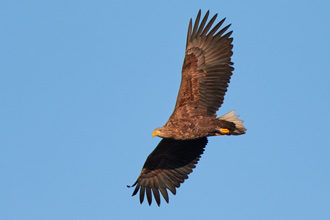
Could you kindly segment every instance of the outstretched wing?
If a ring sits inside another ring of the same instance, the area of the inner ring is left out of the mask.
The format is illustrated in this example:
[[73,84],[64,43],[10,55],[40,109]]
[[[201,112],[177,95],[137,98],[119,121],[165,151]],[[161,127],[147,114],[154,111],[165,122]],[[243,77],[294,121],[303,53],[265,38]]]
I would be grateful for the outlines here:
[[222,20],[211,29],[212,26],[218,14],[213,16],[206,26],[205,26],[210,11],[208,11],[199,25],[201,11],[199,11],[193,29],[192,26],[192,20],[190,20],[187,37],[186,51],[182,71],[182,78],[175,108],[171,117],[190,117],[199,114],[211,116],[215,116],[217,111],[222,104],[233,70],[231,59],[233,46],[232,44],[233,38],[230,37],[232,31],[225,34],[230,25],[227,26],[218,31],[225,19]]
[[188,174],[190,174],[202,155],[207,142],[207,137],[189,140],[162,139],[158,145],[148,157],[144,165],[141,173],[133,186],[136,186],[132,196],[136,195],[140,189],[139,197],[141,205],[146,194],[149,205],[151,205],[152,199],[152,193],[159,207],[160,204],[160,197],[159,190],[167,203],[169,202],[167,190],[168,188],[175,196],[176,192],[176,188],[179,188],[181,183],[188,178]]

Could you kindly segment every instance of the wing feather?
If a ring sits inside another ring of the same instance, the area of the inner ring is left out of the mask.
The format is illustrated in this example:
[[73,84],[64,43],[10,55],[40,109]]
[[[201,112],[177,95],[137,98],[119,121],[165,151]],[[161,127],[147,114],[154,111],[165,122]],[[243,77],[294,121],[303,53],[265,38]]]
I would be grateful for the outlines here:
[[[202,33],[201,32],[201,37],[207,36],[206,35],[207,33],[213,24],[216,18],[217,18],[217,14],[215,14],[211,19],[207,25],[204,29]],[[206,21],[208,19],[205,19],[205,23]],[[209,14],[209,11],[208,12]]]
[[201,34],[204,29],[204,27],[209,15],[209,11],[208,10],[204,17],[200,25],[199,26],[198,30],[196,34],[197,36],[201,35]]
[[160,199],[159,190],[158,192],[159,186],[158,188],[154,187],[152,187],[152,192],[154,196],[156,202],[159,207],[160,203]]
[[169,200],[167,189],[174,195],[176,194],[176,188],[179,188],[182,183],[186,180],[199,160],[207,143],[207,138],[203,136],[203,138],[188,140],[163,139],[148,157],[144,165],[141,173],[133,186],[136,186],[132,195],[133,196],[137,194],[140,189],[139,199],[141,204],[143,203],[145,195],[146,195],[149,206],[152,202],[152,193],[158,206],[160,205],[160,197],[159,190],[167,204]]
[[[225,20],[224,18],[211,29],[214,22],[216,20],[217,14],[213,16],[207,24],[209,10],[205,15],[200,24],[199,23],[201,16],[201,11],[199,11],[193,26],[191,19],[189,24],[187,37],[186,52],[182,70],[182,78],[175,108],[171,118],[176,117],[182,117],[182,115],[190,117],[197,115],[216,116],[216,112],[222,105],[233,70],[231,59],[233,46],[232,44],[233,38],[231,38],[232,31],[224,33],[229,29],[230,25],[225,26],[224,28],[220,29]],[[189,114],[181,114],[182,110]]]
[[198,27],[199,26],[199,22],[201,14],[201,10],[200,9],[196,18],[192,34],[192,38],[194,38],[196,36]]

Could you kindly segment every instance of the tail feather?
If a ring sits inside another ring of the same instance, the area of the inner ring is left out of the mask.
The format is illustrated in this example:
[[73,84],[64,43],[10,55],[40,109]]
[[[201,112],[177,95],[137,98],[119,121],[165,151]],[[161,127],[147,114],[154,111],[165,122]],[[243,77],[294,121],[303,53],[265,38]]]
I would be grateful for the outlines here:
[[233,110],[228,113],[218,118],[219,120],[223,120],[227,121],[232,122],[234,123],[236,128],[232,134],[233,135],[239,135],[244,134],[247,129],[242,125],[243,121],[243,120],[238,119],[239,115],[233,115],[235,114],[235,110]]

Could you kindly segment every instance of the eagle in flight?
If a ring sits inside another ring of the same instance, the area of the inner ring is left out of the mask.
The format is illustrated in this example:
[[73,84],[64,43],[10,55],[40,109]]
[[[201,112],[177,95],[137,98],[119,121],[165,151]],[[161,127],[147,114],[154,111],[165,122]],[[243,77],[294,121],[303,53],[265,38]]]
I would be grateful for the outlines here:
[[211,29],[217,15],[216,13],[207,24],[209,10],[200,23],[201,11],[200,9],[193,26],[191,18],[188,29],[185,56],[182,69],[182,76],[181,83],[174,111],[165,125],[154,130],[151,136],[158,136],[162,138],[159,144],[147,158],[140,174],[136,181],[131,187],[135,187],[132,196],[136,195],[139,191],[140,204],[144,201],[145,194],[149,205],[151,205],[153,195],[159,207],[160,204],[160,193],[166,202],[169,202],[168,190],[175,195],[176,191],[185,180],[195,167],[201,156],[207,143],[207,136],[236,135],[245,134],[246,128],[242,125],[243,121],[238,119],[238,115],[234,115],[234,110],[220,117],[215,114],[222,104],[232,73],[234,69],[231,60],[233,44],[232,46],[233,37],[231,37],[232,31],[225,33],[230,26],[228,25],[220,29],[225,20],[224,18]]

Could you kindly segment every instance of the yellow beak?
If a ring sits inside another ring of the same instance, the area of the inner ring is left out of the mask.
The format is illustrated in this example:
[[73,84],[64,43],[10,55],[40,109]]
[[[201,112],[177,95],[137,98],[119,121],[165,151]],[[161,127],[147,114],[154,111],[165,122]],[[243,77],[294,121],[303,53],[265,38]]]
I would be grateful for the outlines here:
[[158,136],[160,133],[158,130],[154,130],[152,134],[152,137]]

